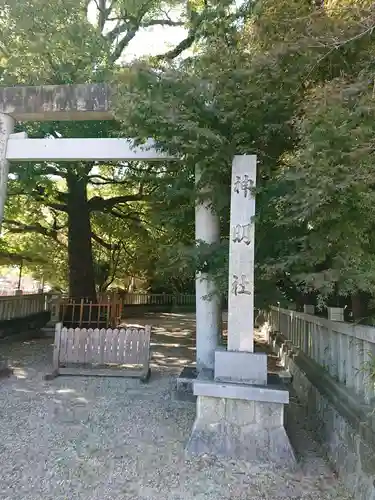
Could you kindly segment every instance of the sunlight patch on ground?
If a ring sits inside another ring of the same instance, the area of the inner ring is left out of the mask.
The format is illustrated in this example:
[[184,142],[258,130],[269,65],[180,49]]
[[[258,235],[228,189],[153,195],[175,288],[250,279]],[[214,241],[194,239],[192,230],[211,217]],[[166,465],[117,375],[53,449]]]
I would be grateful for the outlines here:
[[175,318],[175,317],[179,318],[178,317],[182,318],[182,317],[186,318],[187,315],[186,314],[176,313],[163,313],[159,315],[162,317],[170,317]]
[[144,328],[145,326],[144,324],[132,323],[125,322],[127,323],[122,323],[119,328],[130,328],[128,327],[135,328]]
[[89,402],[86,398],[82,397],[78,397],[74,399],[76,400],[75,401],[83,403],[88,404]]
[[13,369],[13,374],[16,378],[21,379],[26,379],[27,377],[27,371],[23,370],[25,369],[19,368],[18,367]]
[[179,344],[165,343],[155,342],[151,342],[151,344],[149,344],[153,347],[155,346],[168,347],[181,348],[188,347],[183,344]]
[[75,393],[77,392],[73,389],[67,388],[61,388],[63,389],[59,389],[55,392],[60,393]]

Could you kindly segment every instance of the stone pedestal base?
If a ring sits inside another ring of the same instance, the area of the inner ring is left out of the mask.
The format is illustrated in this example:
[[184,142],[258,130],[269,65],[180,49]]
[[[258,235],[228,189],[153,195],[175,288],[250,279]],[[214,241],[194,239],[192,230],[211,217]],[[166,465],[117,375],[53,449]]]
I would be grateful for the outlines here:
[[230,351],[223,349],[217,349],[215,352],[215,362],[214,377],[216,381],[221,382],[237,383],[263,385],[267,385],[267,355],[264,353],[257,353],[234,351]]
[[284,403],[288,402],[289,395],[287,391],[265,387],[251,386],[242,386],[238,384],[222,384],[196,381],[194,385],[194,392],[197,396],[197,416],[190,439],[187,446],[187,452],[193,454],[211,454],[222,457],[246,460],[250,462],[267,463],[279,466],[292,466],[296,463],[294,453],[284,428]]

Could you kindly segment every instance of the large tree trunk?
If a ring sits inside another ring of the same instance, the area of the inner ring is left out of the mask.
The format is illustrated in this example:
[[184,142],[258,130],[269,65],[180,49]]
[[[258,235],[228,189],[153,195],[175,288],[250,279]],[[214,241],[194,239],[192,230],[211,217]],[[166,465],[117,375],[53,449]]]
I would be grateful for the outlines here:
[[74,173],[70,173],[67,178],[68,196],[67,202],[68,218],[68,251],[69,273],[69,292],[70,296],[76,299],[87,298],[96,301],[95,279],[92,250],[91,237],[91,229],[90,216],[87,197],[87,182],[85,178]]

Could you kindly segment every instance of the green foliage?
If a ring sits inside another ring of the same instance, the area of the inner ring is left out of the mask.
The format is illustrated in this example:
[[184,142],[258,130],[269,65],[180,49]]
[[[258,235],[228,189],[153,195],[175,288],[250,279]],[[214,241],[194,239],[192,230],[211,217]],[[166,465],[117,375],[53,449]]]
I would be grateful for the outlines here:
[[[210,256],[202,247],[194,248],[196,263],[209,262],[210,269],[218,278],[223,293],[227,292],[227,266],[229,211],[229,190],[231,162],[234,154],[258,153],[259,197],[265,200],[260,206],[265,210],[268,195],[267,186],[276,168],[279,155],[294,144],[293,130],[289,122],[293,115],[296,100],[292,95],[296,88],[295,80],[291,78],[289,83],[285,78],[281,90],[280,79],[284,70],[282,63],[270,68],[267,60],[259,56],[251,40],[247,40],[245,29],[242,34],[228,31],[225,38],[215,36],[210,38],[205,49],[199,57],[186,61],[177,67],[155,72],[151,67],[136,65],[131,73],[120,77],[120,84],[116,102],[118,119],[122,121],[124,129],[141,140],[152,135],[160,148],[182,158],[182,164],[179,168],[179,185],[172,186],[175,196],[179,196],[182,180],[193,175],[195,165],[199,165],[202,173],[194,198],[201,199],[202,193],[213,202],[213,208],[220,214],[224,240],[220,248],[211,248]],[[259,221],[257,225],[257,239],[265,241],[267,229]],[[257,262],[261,263],[260,253],[267,247],[257,245]],[[184,256],[188,263],[191,255],[187,250]],[[190,198],[185,201],[190,204],[195,200]],[[178,266],[184,266],[181,260]]]
[[[192,174],[195,165],[199,165],[203,172],[197,191],[203,189],[222,219],[223,239],[228,235],[229,173],[233,154],[254,153],[258,154],[258,177],[256,233],[256,291],[260,303],[265,295],[274,300],[276,287],[290,296],[292,287],[300,294],[314,291],[324,297],[339,293],[345,295],[372,290],[375,277],[373,231],[373,187],[371,167],[373,163],[373,30],[375,23],[371,2],[348,1],[310,2],[265,0],[240,9],[231,16],[223,15],[211,27],[198,55],[177,66],[156,70],[148,65],[135,65],[130,73],[121,76],[117,101],[117,118],[122,121],[123,128],[141,140],[152,135],[160,148],[181,157],[180,182]],[[210,255],[198,248],[195,252],[196,264],[208,260],[211,268],[226,272],[224,258],[216,258],[218,253],[227,254],[225,243],[221,249],[213,249]],[[226,291],[227,285],[223,279],[222,292]],[[189,252],[185,251],[185,259],[189,260]]]
[[85,8],[85,2],[73,0],[22,0],[15,2],[4,1],[1,38],[5,56],[7,61],[3,75],[4,84],[11,85],[15,83],[36,85],[45,84],[76,83],[93,81],[99,73],[99,79],[103,78],[103,70],[106,66],[110,52],[110,44],[87,19]]
[[[83,288],[70,292],[75,295],[93,295],[93,280],[96,279],[97,289],[104,289],[111,284],[120,284],[125,276],[131,274],[146,276],[155,271],[155,262],[150,266],[149,259],[155,248],[159,229],[155,229],[147,202],[153,181],[145,177],[143,165],[135,165],[132,171],[127,164],[121,166],[75,163],[53,163],[44,164],[13,164],[4,224],[4,246],[18,252],[26,252],[37,260],[43,255],[44,266],[30,264],[30,269],[37,274],[43,270],[47,280],[66,289],[69,269],[70,281],[81,282]],[[108,81],[118,69],[115,65],[120,61],[128,45],[140,30],[156,26],[188,26],[188,37],[170,53],[160,55],[159,61],[172,59],[191,46],[199,35],[197,30],[205,18],[206,8],[205,2],[187,3],[175,0],[143,2],[131,0],[99,0],[95,2],[84,0],[22,0],[18,2],[0,0],[0,76],[2,85],[27,84],[31,85],[83,83]],[[29,137],[110,137],[116,133],[119,125],[114,122],[49,122],[22,124],[20,128],[27,131]]]
[[301,142],[298,148],[286,160],[291,169],[285,174],[295,189],[285,200],[283,224],[294,224],[305,227],[304,235],[299,242],[299,255],[289,256],[301,268],[301,258],[309,259],[316,273],[301,274],[301,280],[315,288],[322,288],[327,284],[331,287],[337,283],[341,293],[345,295],[354,290],[372,291],[375,283],[374,236],[374,196],[373,165],[374,109],[372,82],[365,73],[353,83],[343,79],[335,79],[311,93],[305,106],[303,119],[299,123]]
[[[297,0],[265,0],[253,2],[209,1],[136,2],[132,0],[97,1],[92,25],[87,19],[87,1],[23,1],[2,3],[0,47],[2,83],[64,83],[113,79],[119,85],[115,101],[117,123],[98,123],[26,125],[31,136],[43,137],[49,134],[81,137],[132,136],[142,140],[154,136],[160,149],[181,157],[181,163],[143,165],[15,165],[6,214],[6,241],[21,251],[28,245],[37,256],[47,239],[54,250],[48,260],[61,263],[61,280],[66,272],[66,247],[69,243],[69,177],[85,180],[88,211],[91,226],[97,287],[120,284],[123,275],[130,274],[145,278],[158,290],[166,283],[177,290],[191,285],[195,270],[211,270],[224,294],[227,290],[230,167],[234,154],[258,154],[256,234],[256,305],[286,298],[296,300],[306,293],[320,301],[333,296],[371,292],[375,283],[374,238],[374,184],[372,180],[374,121],[374,64],[373,59],[375,18],[370,0],[330,0],[323,2],[301,2]],[[123,67],[114,65],[139,30],[156,25],[175,26],[185,25],[188,37],[167,53]],[[194,244],[194,203],[205,198],[212,200],[212,208],[220,215],[222,242],[217,246]],[[174,60],[188,47],[195,47],[195,55],[182,61]],[[197,165],[202,173],[197,185],[193,182]]]

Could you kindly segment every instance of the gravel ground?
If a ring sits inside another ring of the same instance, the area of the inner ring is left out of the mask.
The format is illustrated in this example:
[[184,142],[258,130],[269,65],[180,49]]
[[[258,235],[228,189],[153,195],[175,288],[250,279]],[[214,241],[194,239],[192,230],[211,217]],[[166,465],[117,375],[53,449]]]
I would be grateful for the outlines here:
[[2,351],[16,368],[13,376],[0,381],[0,500],[110,500],[114,499],[155,500],[187,500],[326,499],[346,499],[350,498],[338,483],[334,475],[317,453],[316,446],[300,428],[299,440],[304,453],[297,471],[275,470],[243,462],[218,460],[211,457],[186,458],[183,450],[195,417],[195,404],[176,401],[171,396],[177,368],[175,352],[171,356],[171,369],[156,356],[151,382],[143,386],[139,381],[121,378],[61,377],[49,382],[43,381],[43,374],[51,370],[52,349],[50,340],[43,340],[1,346]]

